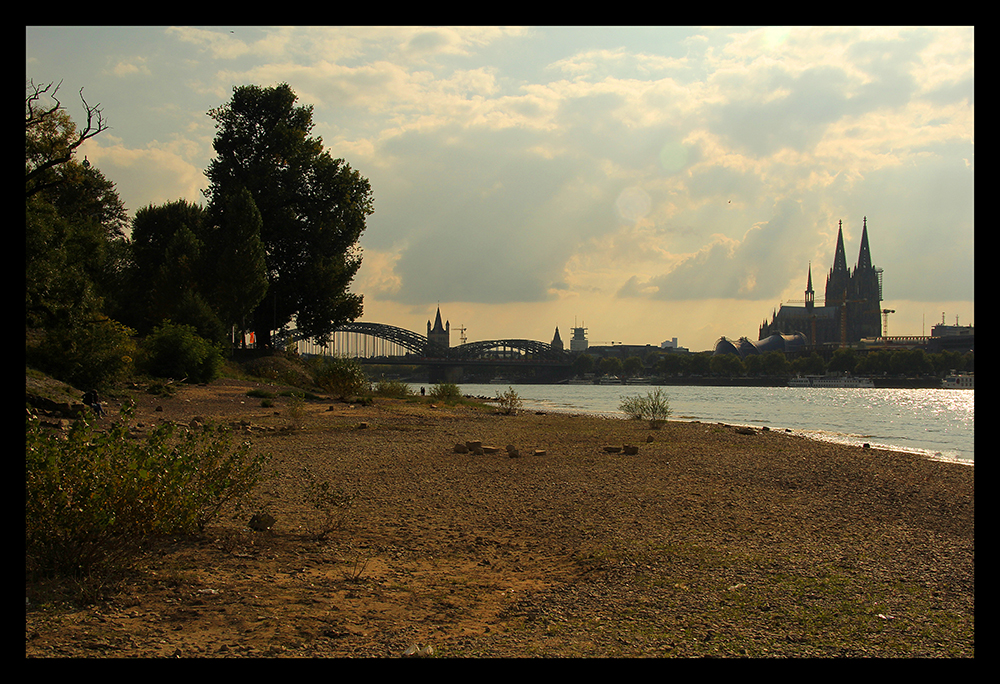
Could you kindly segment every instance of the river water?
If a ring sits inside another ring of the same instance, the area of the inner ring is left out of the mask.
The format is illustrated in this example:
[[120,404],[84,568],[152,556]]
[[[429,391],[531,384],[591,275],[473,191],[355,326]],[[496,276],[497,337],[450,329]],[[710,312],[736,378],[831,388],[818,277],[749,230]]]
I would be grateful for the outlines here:
[[[974,390],[936,389],[745,387],[662,386],[672,412],[671,419],[744,425],[785,430],[815,439],[918,453],[934,458],[974,465]],[[617,408],[624,396],[643,396],[656,387],[617,385],[527,385],[461,384],[462,394],[492,398],[511,387],[522,397],[524,409],[623,416]]]

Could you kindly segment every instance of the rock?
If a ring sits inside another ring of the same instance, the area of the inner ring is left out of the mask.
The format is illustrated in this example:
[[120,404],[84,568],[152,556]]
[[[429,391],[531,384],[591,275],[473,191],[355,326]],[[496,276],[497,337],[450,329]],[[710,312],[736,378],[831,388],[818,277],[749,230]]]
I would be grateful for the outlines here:
[[607,453],[620,453],[622,449],[620,448],[622,447],[614,446],[605,446],[603,450]]
[[634,455],[638,454],[638,446],[634,445],[624,445],[623,450],[626,455]]
[[468,453],[470,450],[466,444],[462,443],[456,443],[454,447],[454,452],[463,454]]
[[485,445],[481,447],[482,452],[488,454],[493,454],[498,452],[500,448],[493,446],[487,446]]
[[533,455],[538,456],[542,456],[546,455],[546,451],[542,449],[536,449],[533,451]]
[[434,655],[434,650],[432,646],[428,645],[422,648],[421,648],[416,644],[412,644],[402,653],[402,657],[430,657]]
[[648,435],[646,439],[647,444],[648,443],[652,443],[654,440],[654,439],[653,435]]
[[252,516],[248,524],[250,528],[256,531],[266,531],[271,529],[276,522],[276,519],[271,515],[265,512],[258,512]]
[[473,451],[473,452],[477,449],[481,449],[482,445],[482,441],[466,441],[465,445],[469,451]]
[[735,428],[735,432],[739,434],[748,435],[753,435],[757,432],[751,427],[742,426]]
[[510,458],[516,458],[520,456],[518,449],[512,445],[507,445],[506,450]]

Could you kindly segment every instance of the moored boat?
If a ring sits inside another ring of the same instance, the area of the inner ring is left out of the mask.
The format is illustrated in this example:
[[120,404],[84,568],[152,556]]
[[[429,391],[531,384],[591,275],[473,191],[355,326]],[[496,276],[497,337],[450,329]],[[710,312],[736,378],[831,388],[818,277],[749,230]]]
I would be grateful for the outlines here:
[[946,376],[942,381],[942,388],[953,389],[974,389],[974,373],[956,373]]
[[842,388],[873,388],[874,384],[870,378],[864,377],[858,377],[847,375],[808,375],[804,376],[797,376],[789,380],[788,387],[819,387]]

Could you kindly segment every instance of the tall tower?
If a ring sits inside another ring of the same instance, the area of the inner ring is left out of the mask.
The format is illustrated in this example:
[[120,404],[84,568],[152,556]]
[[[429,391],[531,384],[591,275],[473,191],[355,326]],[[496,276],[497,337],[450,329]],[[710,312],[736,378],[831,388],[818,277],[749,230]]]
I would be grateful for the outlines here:
[[807,286],[805,293],[805,305],[807,310],[811,313],[814,307],[815,294],[813,288],[811,274],[811,261],[808,268]]
[[881,333],[881,292],[878,269],[874,268],[872,264],[867,231],[867,220],[864,216],[862,235],[858,261],[850,280],[850,301],[848,315],[849,321],[848,326],[851,339],[857,340],[867,337],[878,337]]
[[427,338],[429,343],[438,345],[446,349],[450,347],[450,320],[442,326],[442,320],[440,308],[438,307],[433,328],[429,320],[427,323]]
[[551,343],[551,348],[556,351],[564,351],[564,345],[562,341],[560,336],[558,327],[556,327],[554,337]]
[[834,264],[829,273],[826,284],[825,301],[827,306],[838,304],[844,300],[850,286],[850,272],[847,265],[843,237],[841,219],[838,229],[838,236],[835,254]]

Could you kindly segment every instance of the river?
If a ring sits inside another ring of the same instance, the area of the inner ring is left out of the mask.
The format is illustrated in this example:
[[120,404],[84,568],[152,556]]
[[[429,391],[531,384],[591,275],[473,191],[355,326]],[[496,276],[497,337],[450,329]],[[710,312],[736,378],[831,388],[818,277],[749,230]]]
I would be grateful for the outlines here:
[[[932,389],[744,387],[663,386],[672,412],[671,419],[744,425],[781,429],[815,439],[917,453],[938,459],[974,465],[974,390]],[[622,397],[644,395],[656,387],[617,385],[526,385],[460,384],[462,394],[492,398],[511,387],[522,397],[524,409],[622,416],[618,409]]]

